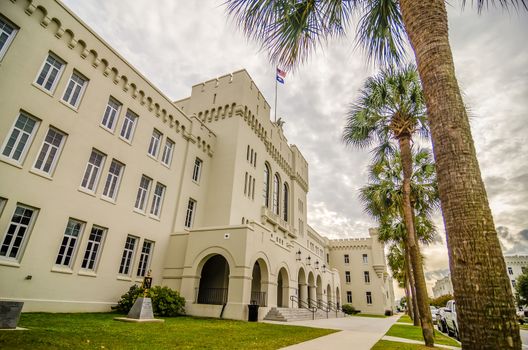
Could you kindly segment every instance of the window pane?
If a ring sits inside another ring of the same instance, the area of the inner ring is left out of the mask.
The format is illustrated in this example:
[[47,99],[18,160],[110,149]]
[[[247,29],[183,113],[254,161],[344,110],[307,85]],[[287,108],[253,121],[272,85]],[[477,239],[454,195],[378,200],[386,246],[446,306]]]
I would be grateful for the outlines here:
[[4,256],[10,258],[18,259],[19,257],[20,250],[27,237],[26,233],[28,232],[30,223],[34,216],[35,210],[19,205],[17,206],[4,236],[0,250],[0,256]]

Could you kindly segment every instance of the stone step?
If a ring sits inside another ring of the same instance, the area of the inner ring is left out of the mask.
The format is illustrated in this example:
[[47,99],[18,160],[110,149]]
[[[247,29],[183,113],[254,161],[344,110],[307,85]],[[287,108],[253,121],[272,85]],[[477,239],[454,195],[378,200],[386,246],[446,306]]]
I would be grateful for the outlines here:
[[[314,318],[314,316],[310,310],[299,308],[278,308],[274,307],[269,310],[268,314],[263,318],[266,320],[270,320],[287,322],[303,320],[310,320]],[[330,318],[335,318],[336,316],[335,311],[329,311],[328,314],[325,311],[319,310],[315,314],[315,319]],[[344,317],[344,314],[342,312],[338,312],[336,317]]]

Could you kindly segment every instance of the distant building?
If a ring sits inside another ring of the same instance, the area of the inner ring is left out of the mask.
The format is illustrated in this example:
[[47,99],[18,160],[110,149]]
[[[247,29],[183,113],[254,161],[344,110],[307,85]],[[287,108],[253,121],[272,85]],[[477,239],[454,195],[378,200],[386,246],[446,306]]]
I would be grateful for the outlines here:
[[510,254],[512,255],[504,255],[504,259],[506,264],[507,274],[514,292],[515,294],[516,281],[519,276],[527,270],[528,266],[528,255],[524,254],[514,254],[516,255]]
[[441,279],[436,281],[436,282],[432,289],[433,289],[433,294],[435,298],[437,298],[443,295],[449,295],[447,294],[453,295],[453,288],[451,280],[449,273],[448,275]]

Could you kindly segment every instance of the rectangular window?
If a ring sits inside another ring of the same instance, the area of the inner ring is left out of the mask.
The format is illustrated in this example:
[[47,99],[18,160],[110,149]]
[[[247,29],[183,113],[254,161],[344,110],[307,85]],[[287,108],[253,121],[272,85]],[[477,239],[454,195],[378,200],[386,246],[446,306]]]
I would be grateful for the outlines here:
[[118,101],[110,97],[105,110],[101,124],[103,126],[107,129],[113,132],[117,123],[118,118],[121,105]]
[[155,129],[154,128],[151,138],[148,150],[148,154],[156,158],[157,156],[162,137],[162,133]]
[[124,165],[116,160],[113,159],[108,172],[103,192],[103,196],[113,200],[116,200],[117,194],[122,176]]
[[32,224],[36,215],[37,210],[18,204],[13,215],[11,221],[5,234],[0,249],[0,256],[12,259],[19,260],[25,244],[29,237]]
[[197,158],[196,157],[195,162],[192,177],[193,181],[198,182],[199,182],[201,173],[202,163],[203,163],[201,159]]
[[130,142],[132,139],[137,121],[138,117],[136,114],[129,110],[128,109],[124,119],[121,130],[120,135],[122,138]]
[[143,245],[140,256],[137,272],[137,276],[140,277],[144,277],[147,273],[149,269],[152,251],[153,249],[154,242],[146,240],[143,243]]
[[88,80],[80,75],[79,73],[73,72],[68,83],[62,99],[73,107],[77,108],[79,104],[85,90]]
[[366,300],[368,305],[371,305],[372,303],[372,296],[371,292],[366,292]]
[[345,264],[349,264],[349,256],[350,255],[346,254],[344,256],[344,262]]
[[126,275],[130,275],[130,268],[132,264],[135,253],[136,245],[138,238],[133,236],[128,235],[126,240],[124,250],[123,252],[119,270],[119,274]]
[[140,184],[138,190],[135,204],[135,208],[144,211],[148,198],[151,184],[152,180],[149,178],[143,175],[140,181]]
[[86,189],[92,192],[95,192],[99,178],[101,170],[103,166],[105,159],[105,155],[93,149],[90,156],[83,178],[81,185],[81,187]]
[[512,287],[515,288],[516,288],[516,281],[515,280],[511,280]]
[[94,271],[96,270],[102,245],[105,237],[106,229],[101,227],[93,226],[91,230],[82,263],[81,268]]
[[150,214],[155,215],[153,216],[159,217],[160,215],[161,210],[163,202],[166,186],[160,183],[157,183],[155,188],[151,207]]
[[507,270],[508,268],[508,273],[511,275],[513,275],[513,271],[512,267],[508,267]]
[[63,145],[66,138],[65,134],[55,129],[50,127],[42,145],[38,156],[34,165],[34,168],[39,170],[47,174],[51,175],[55,167],[61,150]]
[[56,265],[60,265],[64,266],[71,267],[72,262],[77,248],[77,244],[80,239],[81,234],[83,229],[84,223],[70,218],[67,225],[55,263]]
[[38,124],[37,120],[21,112],[13,126],[8,138],[4,142],[2,151],[2,155],[15,161],[20,164],[22,163],[29,147],[33,137],[36,132]]
[[169,139],[167,137],[165,144],[162,157],[162,163],[170,167],[172,159],[173,152],[175,143]]
[[345,271],[345,282],[347,283],[351,283],[351,276],[349,271]]
[[303,235],[304,233],[304,228],[303,221],[300,219],[298,219],[299,230],[299,234]]
[[246,171],[245,175],[244,190],[244,195],[247,195],[248,179],[248,174]]
[[364,279],[365,283],[369,284],[370,282],[370,276],[369,271],[364,271]]
[[36,84],[40,86],[49,92],[53,92],[59,80],[65,65],[63,61],[57,57],[50,53],[47,57],[36,80]]
[[363,264],[368,264],[368,255],[366,254],[362,254],[362,258]]
[[351,291],[347,291],[347,303],[352,303],[352,293]]
[[17,32],[17,28],[6,20],[0,16],[0,60],[3,58],[9,46]]
[[187,228],[191,228],[193,224],[196,207],[196,202],[194,199],[190,198],[188,204],[188,206],[186,214],[185,222],[184,226]]

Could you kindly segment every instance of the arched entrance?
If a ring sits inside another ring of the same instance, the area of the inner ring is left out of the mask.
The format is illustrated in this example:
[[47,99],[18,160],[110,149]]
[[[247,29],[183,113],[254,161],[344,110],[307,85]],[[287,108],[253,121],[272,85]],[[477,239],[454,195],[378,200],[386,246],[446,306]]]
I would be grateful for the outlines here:
[[337,308],[340,308],[341,303],[341,299],[339,287],[336,287],[336,297],[335,295],[336,304]]
[[[306,276],[304,269],[302,267],[299,269],[298,276],[298,299],[301,301],[307,302],[308,296],[308,289],[307,285]],[[302,303],[300,302],[299,301],[298,306],[300,308]]]
[[253,267],[252,276],[251,295],[250,304],[257,304],[261,306],[267,306],[267,298],[268,276],[268,271],[267,266],[264,260],[260,259],[255,262]]
[[316,287],[314,274],[310,271],[308,275],[308,301],[309,307],[315,307],[317,306],[316,301]]
[[326,294],[327,302],[329,303],[333,302],[332,294],[332,290],[330,284],[328,284],[326,290]]
[[321,303],[323,300],[323,289],[322,280],[320,275],[318,275],[316,281],[316,298],[318,305],[321,305]]
[[207,304],[222,305],[227,304],[228,297],[229,277],[229,265],[226,259],[222,255],[216,254],[217,255],[210,256],[203,266],[201,272],[200,284],[199,285],[197,301],[198,304]]
[[283,266],[279,271],[277,279],[277,307],[288,307],[289,297],[289,278],[286,270]]

